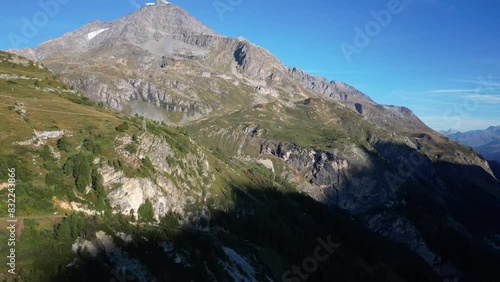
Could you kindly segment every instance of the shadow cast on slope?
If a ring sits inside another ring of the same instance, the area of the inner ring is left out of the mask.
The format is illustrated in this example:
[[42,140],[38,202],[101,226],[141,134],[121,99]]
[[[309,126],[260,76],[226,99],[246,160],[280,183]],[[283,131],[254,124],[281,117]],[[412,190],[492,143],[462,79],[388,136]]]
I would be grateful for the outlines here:
[[[500,253],[497,245],[496,249],[491,243],[500,233],[500,183],[481,167],[472,165],[464,165],[437,160],[432,161],[426,157],[411,164],[411,152],[417,152],[406,145],[398,144],[375,145],[381,155],[391,161],[393,172],[402,180],[398,193],[399,203],[404,203],[390,208],[383,208],[375,212],[381,214],[389,212],[403,216],[411,221],[432,251],[440,257],[442,266],[449,263],[457,267],[463,274],[464,281],[500,281],[500,272],[498,268],[500,264]],[[374,215],[369,213],[361,216],[367,220]],[[404,174],[396,169],[402,164],[404,168]]]
[[[121,231],[132,235],[134,239],[131,244],[119,244],[129,255],[146,267],[148,272],[159,281],[237,281],[228,271],[227,261],[229,248],[250,261],[255,272],[254,276],[257,281],[266,281],[268,277],[276,281],[303,281],[301,274],[295,274],[294,265],[301,268],[308,281],[441,281],[426,263],[405,247],[389,241],[365,228],[345,211],[319,203],[307,196],[299,193],[285,193],[270,187],[240,187],[232,189],[235,204],[230,210],[212,210],[209,220],[197,220],[174,229],[171,219],[163,219],[159,227],[145,226],[138,228],[126,224],[110,226],[105,229],[110,233]],[[70,268],[59,279],[65,281],[110,281],[114,275],[111,271],[125,266],[111,262],[108,256],[102,254],[96,257],[80,256],[78,266]],[[325,261],[318,262],[313,271],[306,271],[316,248],[321,245],[320,241],[338,244]],[[176,251],[174,256],[165,251],[164,242],[169,242]],[[243,270],[237,267],[242,274]]]
[[500,181],[500,163],[498,161],[490,160],[488,162],[496,178]]

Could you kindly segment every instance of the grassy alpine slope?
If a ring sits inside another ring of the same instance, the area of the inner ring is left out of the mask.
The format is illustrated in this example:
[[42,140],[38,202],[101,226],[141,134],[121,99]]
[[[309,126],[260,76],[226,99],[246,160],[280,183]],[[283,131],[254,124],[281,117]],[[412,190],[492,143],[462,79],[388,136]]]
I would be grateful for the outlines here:
[[[401,277],[413,281],[432,281],[436,276],[425,263],[407,249],[370,232],[341,211],[336,211],[331,220],[326,220],[324,213],[334,212],[327,206],[316,202],[267,168],[254,162],[245,162],[220,153],[220,149],[199,147],[183,130],[148,121],[143,132],[143,119],[139,117],[126,117],[98,106],[74,90],[41,65],[11,54],[0,52],[1,137],[0,168],[1,197],[7,199],[7,168],[16,168],[16,215],[18,222],[16,253],[16,276],[11,276],[3,267],[1,279],[5,281],[110,281],[121,266],[129,267],[127,274],[140,280],[156,278],[163,281],[202,281],[206,279],[231,281],[242,277],[250,281],[269,278],[277,280],[294,264],[300,265],[315,247],[317,236],[331,236],[340,246],[326,263],[321,264],[316,272],[310,274],[313,280],[350,278],[354,281],[398,281]],[[138,179],[160,185],[164,178],[173,183],[171,189],[182,191],[180,209],[157,212],[154,206],[165,194],[150,195],[142,198],[139,208],[124,214],[112,195],[128,184],[109,180],[108,170],[130,181]],[[116,261],[108,249],[78,251],[79,242],[100,242],[109,234],[114,247],[128,254]],[[170,149],[166,163],[161,162],[154,153],[162,144]],[[0,202],[1,225],[7,224],[7,206],[5,201]],[[159,139],[150,152],[141,143]],[[4,227],[0,233],[0,241],[7,242],[8,231]],[[0,253],[7,254],[7,245],[1,244]],[[335,139],[341,143],[344,137],[334,132]],[[311,140],[322,140],[320,134]],[[324,145],[314,142],[311,147]],[[211,174],[203,173],[209,167]]]

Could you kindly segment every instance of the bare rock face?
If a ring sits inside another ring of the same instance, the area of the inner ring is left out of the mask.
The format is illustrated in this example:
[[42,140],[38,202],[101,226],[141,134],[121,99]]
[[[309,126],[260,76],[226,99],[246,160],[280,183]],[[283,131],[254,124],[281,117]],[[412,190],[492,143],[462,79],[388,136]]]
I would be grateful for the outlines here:
[[413,251],[425,260],[440,276],[452,279],[459,279],[463,276],[459,269],[449,263],[441,261],[443,260],[431,250],[418,230],[411,221],[404,217],[396,214],[385,213],[372,216],[367,223],[369,228],[386,237],[394,241],[409,247]]
[[193,151],[181,156],[166,140],[153,134],[143,133],[137,139],[138,149],[133,154],[123,149],[132,142],[131,136],[124,136],[116,139],[116,151],[129,166],[138,168],[146,157],[152,164],[155,170],[149,176],[139,177],[127,177],[123,171],[117,170],[109,166],[105,166],[99,170],[104,180],[104,185],[108,191],[108,198],[114,211],[127,215],[132,214],[137,217],[139,208],[148,200],[151,202],[156,220],[169,212],[174,212],[182,216],[187,216],[186,209],[191,206],[206,201],[210,195],[209,188],[213,185],[215,178],[207,158],[201,150],[193,146]]
[[287,143],[267,141],[261,145],[261,155],[273,155],[281,159],[296,170],[299,175],[316,189],[311,190],[311,195],[319,200],[330,204],[334,204],[347,209],[354,213],[358,213],[370,208],[381,204],[391,199],[395,196],[395,192],[385,188],[387,186],[377,166],[380,165],[365,152],[354,147],[352,147],[343,152],[330,152],[318,150],[304,149],[293,144]]
[[[183,99],[175,95],[169,93],[163,89],[159,89],[153,84],[148,81],[138,80],[131,80],[130,84],[133,88],[133,94],[130,98],[135,101],[144,101],[155,105],[160,108],[171,112],[194,113],[199,113],[203,115],[208,115],[212,110],[210,105],[200,101]],[[183,82],[175,80],[175,81],[167,81],[171,89],[175,89],[179,91],[185,91],[188,87]]]
[[316,77],[312,76],[301,70],[294,67],[292,68],[288,68],[288,72],[304,86],[312,90],[317,93],[327,96],[331,97],[339,101],[348,102],[362,102],[374,104],[374,102],[365,94],[357,90],[353,87],[346,84],[342,82],[334,81],[329,82],[325,79],[320,77]]
[[368,119],[384,127],[395,128],[401,127],[406,128],[412,128],[418,130],[430,130],[409,108],[387,105],[380,105],[374,102],[370,97],[346,83],[335,81],[328,82],[327,80],[321,77],[314,77],[297,68],[288,68],[288,73],[292,75],[303,86],[318,94],[333,98],[341,104],[349,108],[354,110]]
[[[134,274],[134,278],[138,281],[152,281],[151,275],[145,266],[141,264],[141,262],[136,259],[131,257],[126,251],[116,244],[112,236],[107,234],[103,231],[97,231],[95,234],[95,239],[91,240],[79,238],[72,244],[72,249],[76,254],[81,255],[87,253],[94,257],[98,256],[100,254],[105,254],[106,256],[112,264],[121,266],[124,269]],[[76,258],[75,261],[67,267],[74,266],[72,265],[77,262]],[[126,234],[123,234],[123,238],[127,239]],[[117,274],[125,274],[123,273],[117,272]],[[122,234],[116,234],[121,236]]]
[[279,61],[267,51],[245,40],[238,43],[234,51],[234,58],[237,64],[236,68],[240,74],[247,78],[254,79],[261,81],[272,80],[276,81],[276,75],[285,70]]
[[152,204],[156,219],[170,211],[182,213],[184,209],[185,200],[181,192],[169,179],[162,177],[156,178],[156,183],[148,178],[128,178],[124,176],[123,172],[118,172],[109,167],[105,167],[100,171],[103,176],[104,183],[110,190],[108,198],[114,210],[121,212],[123,214],[132,214],[137,217],[137,213],[140,206],[149,199]]

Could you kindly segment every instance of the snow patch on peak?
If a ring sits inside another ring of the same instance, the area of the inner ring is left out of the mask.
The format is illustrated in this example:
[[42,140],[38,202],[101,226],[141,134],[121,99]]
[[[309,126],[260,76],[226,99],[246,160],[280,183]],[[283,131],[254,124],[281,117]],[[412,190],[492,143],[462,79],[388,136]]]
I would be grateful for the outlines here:
[[163,0],[157,0],[156,3],[151,2],[147,3],[145,3],[145,6],[162,5],[163,4],[170,4],[170,2]]
[[91,40],[92,39],[101,33],[109,29],[110,28],[106,28],[104,29],[99,29],[99,30],[88,33],[87,36],[88,40]]

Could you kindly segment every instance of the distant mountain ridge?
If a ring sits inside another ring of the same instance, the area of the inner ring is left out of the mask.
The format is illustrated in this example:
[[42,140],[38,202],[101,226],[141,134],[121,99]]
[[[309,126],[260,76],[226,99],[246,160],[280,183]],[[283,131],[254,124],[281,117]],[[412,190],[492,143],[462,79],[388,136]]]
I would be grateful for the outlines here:
[[447,136],[462,143],[467,146],[478,147],[493,142],[500,140],[500,126],[491,126],[486,129],[482,130],[475,130],[464,132],[454,131],[442,132]]
[[453,139],[462,143],[467,146],[471,146],[481,153],[486,159],[493,160],[500,162],[500,126],[491,126],[484,130],[476,130],[464,132],[450,132],[452,131],[440,132]]

